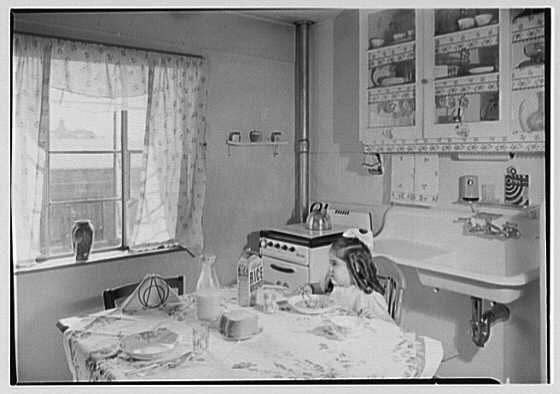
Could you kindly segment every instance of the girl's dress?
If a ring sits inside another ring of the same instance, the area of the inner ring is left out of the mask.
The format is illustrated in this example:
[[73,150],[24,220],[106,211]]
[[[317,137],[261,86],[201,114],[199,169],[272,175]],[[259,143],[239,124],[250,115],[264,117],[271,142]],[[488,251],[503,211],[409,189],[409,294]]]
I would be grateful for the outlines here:
[[342,287],[336,285],[330,295],[336,305],[344,309],[348,309],[371,318],[376,317],[387,321],[394,322],[387,311],[387,305],[384,296],[374,290],[371,294],[367,294],[356,286]]

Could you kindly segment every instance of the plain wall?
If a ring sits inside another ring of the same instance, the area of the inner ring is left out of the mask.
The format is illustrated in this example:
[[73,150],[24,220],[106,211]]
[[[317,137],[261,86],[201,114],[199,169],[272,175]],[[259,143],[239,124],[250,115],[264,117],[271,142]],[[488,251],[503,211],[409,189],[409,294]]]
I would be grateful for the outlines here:
[[[335,202],[358,209],[374,212],[374,229],[380,228],[382,215],[387,208],[390,185],[390,155],[383,155],[385,170],[383,175],[370,176],[361,166],[362,158],[358,129],[358,12],[346,10],[335,18],[313,25],[311,32],[311,125],[310,129],[311,143],[310,167],[311,177],[310,198]],[[408,286],[403,303],[403,326],[411,331],[440,340],[443,344],[446,360],[438,372],[439,376],[460,377],[491,376],[504,381],[531,383],[541,381],[541,364],[540,336],[544,329],[540,327],[539,290],[538,280],[530,285],[526,296],[510,304],[511,316],[506,323],[501,322],[492,327],[490,339],[483,349],[476,347],[470,338],[471,301],[468,296],[445,291],[434,293],[432,289],[421,285],[414,269],[404,268]],[[479,175],[479,184],[492,183],[496,184],[496,196],[503,195],[504,174],[507,167],[513,165],[522,173],[530,174],[530,201],[539,205],[545,196],[544,155],[518,155],[512,160],[502,162],[490,161],[455,161],[448,155],[440,155],[439,172],[440,196],[437,208],[452,208],[458,197],[458,176],[470,174]]]
[[[258,248],[258,230],[287,222],[292,214],[295,190],[293,137],[294,119],[294,27],[269,23],[225,12],[178,12],[34,14],[17,15],[15,19],[15,31],[58,36],[116,44],[203,55],[208,58],[209,76],[208,80],[207,187],[203,224],[206,252],[216,254],[217,273],[222,284],[229,284],[235,281],[234,268],[244,247]],[[126,261],[16,275],[16,284],[18,373],[21,381],[59,381],[70,377],[62,349],[62,338],[55,328],[56,320],[102,306],[100,296],[102,289],[140,277],[147,270],[164,274],[180,269],[187,277],[187,289],[193,289],[200,267],[190,259],[174,254],[165,258],[133,258]],[[272,146],[240,147],[227,148],[226,137],[231,130],[247,131],[251,129],[261,129],[267,138],[271,130],[281,130],[289,144],[279,146],[279,156],[273,156]]]

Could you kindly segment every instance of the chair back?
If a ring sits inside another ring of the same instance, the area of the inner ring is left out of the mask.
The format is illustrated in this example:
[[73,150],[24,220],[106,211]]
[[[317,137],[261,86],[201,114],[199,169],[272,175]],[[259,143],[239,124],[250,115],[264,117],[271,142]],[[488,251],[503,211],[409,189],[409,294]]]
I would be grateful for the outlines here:
[[[111,309],[116,307],[116,301],[125,297],[131,294],[141,282],[132,283],[109,289],[104,290],[102,295],[105,309]],[[184,295],[184,276],[181,275],[176,277],[164,278],[164,279],[169,286],[177,290],[178,295]]]
[[401,319],[401,306],[404,292],[406,289],[406,280],[402,271],[393,261],[383,256],[377,256],[372,258],[377,270],[377,274],[379,281],[385,290],[385,298],[388,308],[388,312],[398,326],[400,325]]

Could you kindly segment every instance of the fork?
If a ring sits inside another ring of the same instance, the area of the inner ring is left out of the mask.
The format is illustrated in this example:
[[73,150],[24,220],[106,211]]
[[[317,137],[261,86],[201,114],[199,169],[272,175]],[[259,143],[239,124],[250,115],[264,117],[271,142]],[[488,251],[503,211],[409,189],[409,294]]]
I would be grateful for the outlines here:
[[192,359],[193,356],[192,351],[189,351],[175,358],[166,360],[157,361],[144,366],[144,367],[129,370],[123,373],[127,376],[135,374],[141,373],[160,367],[165,366],[168,368],[174,368],[176,367],[188,359]]

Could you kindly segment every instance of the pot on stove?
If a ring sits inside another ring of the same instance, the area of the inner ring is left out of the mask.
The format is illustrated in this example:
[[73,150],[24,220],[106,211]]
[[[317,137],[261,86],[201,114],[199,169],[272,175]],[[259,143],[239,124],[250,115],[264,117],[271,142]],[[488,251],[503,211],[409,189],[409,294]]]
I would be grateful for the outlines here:
[[319,231],[330,230],[332,227],[331,219],[327,212],[328,203],[324,204],[320,202],[314,202],[310,208],[309,214],[306,221],[306,225],[307,229]]

